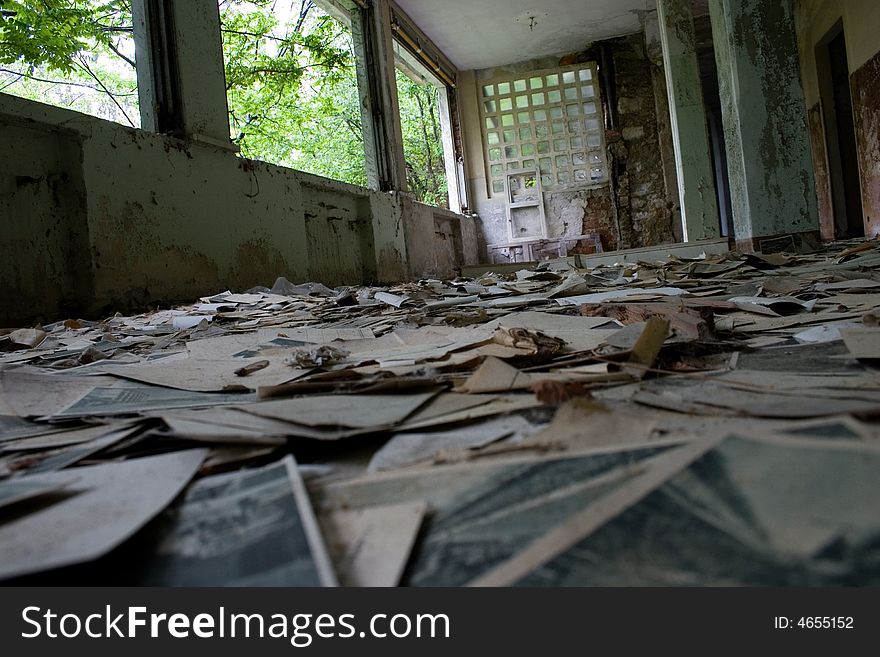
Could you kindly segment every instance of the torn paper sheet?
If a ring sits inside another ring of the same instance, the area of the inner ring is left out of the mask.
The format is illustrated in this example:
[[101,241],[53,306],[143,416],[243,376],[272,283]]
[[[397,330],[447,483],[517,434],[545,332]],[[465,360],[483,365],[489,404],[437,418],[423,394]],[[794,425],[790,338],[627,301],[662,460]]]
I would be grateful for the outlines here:
[[210,417],[200,420],[193,420],[164,415],[163,419],[169,430],[177,437],[197,441],[220,444],[280,446],[288,444],[286,435],[279,432],[279,435],[268,435],[263,431],[241,427],[241,428],[230,427],[210,422]]
[[610,488],[603,495],[589,503],[506,559],[501,561],[469,582],[469,586],[508,586],[517,582],[570,549],[586,538],[599,527],[641,500],[716,446],[721,441],[695,441],[691,444],[662,453],[646,464],[642,474],[623,485]]
[[446,585],[453,586],[463,585],[510,556],[608,489],[626,481],[642,468],[643,461],[667,449],[663,447],[643,447],[616,451],[602,450],[575,456],[511,456],[495,462],[474,461],[469,463],[382,473],[324,487],[317,492],[326,508],[361,508],[377,504],[424,500],[433,511],[431,522],[426,524],[418,548],[408,566],[404,584],[412,586]]
[[655,317],[650,317],[646,322],[643,330],[632,348],[630,356],[622,371],[642,379],[653,365],[657,358],[664,343],[670,335],[670,324],[668,320]]
[[63,425],[44,425],[55,431],[26,438],[13,439],[0,443],[0,451],[7,452],[21,452],[45,450],[49,450],[86,443],[118,430],[128,428],[128,423],[115,423],[110,425],[81,426],[77,428],[62,429]]
[[24,417],[34,417],[52,415],[69,405],[97,386],[112,386],[117,382],[111,377],[90,377],[56,376],[48,374],[30,373],[18,371],[0,371],[0,396],[14,411],[18,415]]
[[761,297],[733,297],[728,300],[736,304],[739,308],[756,312],[760,312],[754,307],[766,308],[781,316],[789,315],[802,312],[811,312],[816,304],[816,300],[803,301],[793,297],[777,297],[773,298]]
[[319,519],[341,586],[393,587],[398,585],[413,547],[427,509],[425,502],[417,501],[408,503],[378,506],[349,511],[341,510],[322,514]]
[[293,458],[288,457],[262,468],[219,475],[199,480],[190,486],[181,500],[164,515],[156,554],[138,569],[137,578],[140,585],[162,586],[336,586],[336,579],[306,491]]
[[435,391],[412,395],[320,395],[301,398],[262,402],[244,407],[241,409],[253,414],[287,421],[292,423],[318,427],[322,426],[367,429],[384,429],[402,422],[414,412],[435,396]]
[[511,415],[492,419],[473,425],[452,430],[423,433],[397,433],[381,448],[375,453],[368,466],[367,471],[373,472],[406,466],[425,461],[429,461],[445,450],[475,449],[514,435],[521,438],[537,431],[539,427],[535,426],[519,415]]
[[648,298],[666,296],[678,296],[687,294],[686,290],[680,288],[670,287],[660,287],[656,288],[626,288],[605,292],[559,298],[555,301],[560,305],[577,305],[601,303],[601,302],[636,297],[648,299]]
[[513,313],[487,323],[484,327],[522,327],[561,339],[566,343],[565,351],[588,351],[596,348],[602,344],[608,336],[614,333],[619,325],[615,320],[604,317],[589,317],[571,316],[539,312],[526,312]]
[[15,469],[25,469],[28,475],[51,472],[64,469],[80,462],[116,445],[140,432],[140,426],[124,426],[114,430],[107,427],[102,435],[89,441],[46,451],[22,453],[17,454],[18,461],[13,465],[9,466]]
[[261,346],[293,348],[305,343],[321,345],[338,340],[342,341],[371,339],[375,337],[373,331],[367,328],[324,329],[287,328],[258,329],[257,331],[192,340],[187,343],[187,349],[192,357],[210,359],[223,358],[234,355],[249,349],[254,350],[253,356],[259,355],[257,349]]
[[[453,425],[460,422],[470,422],[478,419],[540,407],[542,404],[531,394],[510,394],[495,398],[493,401],[484,402],[474,406],[455,411],[440,414],[436,414],[430,405],[426,406],[424,410],[428,417],[423,416],[421,411],[416,413],[395,429],[402,431],[412,431],[447,425]],[[495,395],[467,395],[455,393],[448,393],[457,397],[468,397],[473,396],[485,399]]]
[[46,338],[48,334],[41,329],[29,328],[15,330],[5,335],[0,336],[0,351],[28,350],[38,347]]
[[[614,501],[610,495],[584,509],[577,520],[564,523],[571,547],[549,550],[557,553],[549,560],[535,548],[531,564],[519,559],[519,577],[509,570],[510,577],[494,580],[528,586],[612,586],[635,582],[651,586],[693,585],[714,586],[817,586],[838,586],[861,577],[864,561],[862,554],[880,528],[873,502],[878,493],[878,449],[852,442],[734,437],[726,440],[617,514],[602,512]],[[840,474],[829,479],[828,471]],[[551,548],[549,541],[543,543],[542,548]],[[531,565],[541,560],[540,569]]]
[[256,395],[252,393],[203,393],[132,383],[128,386],[108,388],[104,387],[94,388],[71,405],[51,416],[53,420],[80,418],[90,416],[107,416],[127,414],[138,414],[145,411],[175,408],[193,408],[211,406],[248,404],[256,401]]
[[858,359],[870,359],[868,360],[880,359],[880,328],[870,327],[865,328],[847,328],[840,331],[841,336],[853,358]]
[[501,360],[490,356],[483,363],[456,391],[462,393],[481,394],[503,392],[528,389],[537,381],[531,374],[522,372]]
[[861,323],[850,321],[845,321],[824,324],[800,331],[794,334],[792,337],[800,343],[811,344],[823,344],[842,340],[841,331],[861,327]]
[[[76,469],[76,481],[66,489],[71,495],[48,507],[0,524],[0,551],[3,555],[0,565],[0,580],[96,559],[127,539],[169,504],[189,481],[201,464],[206,454],[206,450],[190,450]],[[71,473],[41,475],[39,481],[47,484],[70,483]]]
[[4,414],[0,416],[0,446],[3,442],[10,441],[16,441],[21,439],[55,433],[62,430],[60,427],[46,424],[33,422],[15,415]]
[[248,359],[210,359],[189,357],[191,358],[159,361],[142,365],[101,365],[100,371],[117,377],[186,391],[201,392],[243,391],[254,390],[261,386],[279,385],[306,375],[311,370],[291,368],[280,359],[245,376],[237,374],[238,369],[262,361],[258,358]]
[[409,297],[404,295],[397,295],[386,292],[380,292],[382,291],[374,293],[374,298],[384,303],[399,309],[405,302],[409,300]]
[[182,315],[180,316],[175,316],[172,321],[173,328],[180,330],[184,330],[193,328],[204,322],[209,323],[213,321],[214,315]]
[[550,425],[534,435],[532,440],[539,443],[560,444],[573,451],[599,447],[620,447],[636,444],[643,444],[650,440],[657,424],[656,420],[649,414],[633,414],[618,412],[587,398],[577,398],[566,402],[557,410]]
[[19,503],[60,491],[76,481],[76,477],[72,475],[66,478],[60,477],[50,481],[35,477],[20,477],[0,482],[0,509],[7,510],[6,508]]
[[726,411],[755,417],[776,418],[807,418],[834,415],[841,413],[874,413],[880,411],[880,391],[853,391],[841,390],[836,393],[829,388],[788,392],[780,385],[780,392],[773,392],[765,387],[752,390],[710,382],[703,382],[664,390],[656,387],[652,390],[643,390],[635,394],[633,398],[636,402],[657,408],[665,408],[672,411],[711,415]]
[[814,288],[818,291],[843,291],[880,288],[880,281],[871,279],[863,279],[844,280],[832,283],[817,284]]
[[212,407],[205,409],[180,409],[169,412],[155,412],[176,435],[183,438],[207,442],[277,445],[292,438],[298,438],[316,440],[336,440],[362,433],[362,431],[321,428],[316,428],[252,414],[234,408],[222,407]]

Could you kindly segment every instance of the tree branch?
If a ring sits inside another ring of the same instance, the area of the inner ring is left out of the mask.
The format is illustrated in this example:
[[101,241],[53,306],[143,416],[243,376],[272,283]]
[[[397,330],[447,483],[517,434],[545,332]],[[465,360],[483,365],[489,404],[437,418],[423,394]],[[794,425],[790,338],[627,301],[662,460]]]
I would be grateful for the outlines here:
[[[55,80],[42,78],[19,71],[4,68],[0,68],[0,73],[5,73],[17,76],[19,77],[9,84],[13,84],[21,78],[29,79],[37,82],[86,88],[95,91],[104,91],[91,85],[63,80]],[[133,92],[131,93],[117,93],[116,96],[120,97],[137,95]],[[2,88],[5,88],[10,85],[7,85]]]
[[132,68],[136,68],[136,62],[130,59],[117,49],[117,47],[111,43],[108,42],[107,45],[114,53],[130,65]]
[[135,125],[115,96],[104,84],[100,79],[91,69],[83,56],[79,55],[79,64],[96,82],[118,108],[122,114],[132,127],[135,127]]

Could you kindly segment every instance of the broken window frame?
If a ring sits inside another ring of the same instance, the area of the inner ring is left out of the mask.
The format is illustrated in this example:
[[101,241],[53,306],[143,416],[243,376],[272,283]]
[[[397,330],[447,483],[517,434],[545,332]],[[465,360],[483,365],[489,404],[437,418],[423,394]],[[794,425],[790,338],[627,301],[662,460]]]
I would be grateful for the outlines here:
[[457,136],[461,131],[459,118],[456,113],[457,101],[457,69],[444,57],[439,49],[406,16],[398,7],[392,6],[391,11],[391,27],[396,64],[407,76],[412,70],[423,80],[432,84],[438,88],[438,118],[440,125],[447,189],[448,209],[459,214],[468,207],[463,156]]
[[132,5],[136,51],[146,55],[139,58],[137,70],[141,112],[141,126],[145,130],[182,138],[186,136],[183,116],[180,110],[182,95],[180,84],[177,45],[175,37],[173,13],[170,6],[171,0],[133,0]]
[[[458,193],[453,188],[457,174],[452,136],[452,128],[449,119],[448,99],[449,87],[436,75],[408,52],[396,38],[394,42],[395,61],[396,69],[418,84],[434,86],[438,90],[437,103],[434,108],[435,116],[440,128],[441,136],[441,145],[443,152],[443,173],[446,179],[447,187],[447,208],[451,206]],[[400,96],[398,93],[398,113],[399,117]]]

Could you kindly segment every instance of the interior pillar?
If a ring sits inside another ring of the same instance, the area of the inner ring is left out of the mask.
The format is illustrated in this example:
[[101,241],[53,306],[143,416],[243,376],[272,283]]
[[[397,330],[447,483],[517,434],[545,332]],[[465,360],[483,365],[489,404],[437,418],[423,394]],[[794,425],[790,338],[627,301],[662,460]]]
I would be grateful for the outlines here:
[[683,227],[683,241],[717,238],[720,234],[720,225],[705,110],[695,43],[695,34],[691,0],[658,0],[657,6],[665,72]]
[[794,20],[790,1],[768,2],[761,0],[710,0],[710,12],[718,73],[730,182],[734,236],[740,249],[760,250],[766,238],[798,233],[818,233],[818,216],[806,110],[801,82]]
[[145,129],[227,147],[231,146],[230,138],[224,61],[221,38],[219,5],[216,0],[134,0],[133,5],[134,30],[142,124]]

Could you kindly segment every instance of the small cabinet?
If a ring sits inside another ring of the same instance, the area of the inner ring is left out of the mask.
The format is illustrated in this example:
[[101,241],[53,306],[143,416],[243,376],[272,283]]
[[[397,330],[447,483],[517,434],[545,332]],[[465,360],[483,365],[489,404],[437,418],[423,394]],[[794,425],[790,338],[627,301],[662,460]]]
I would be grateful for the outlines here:
[[540,177],[535,169],[519,169],[506,171],[507,184],[508,232],[510,242],[520,242],[547,238],[547,231],[545,213]]

